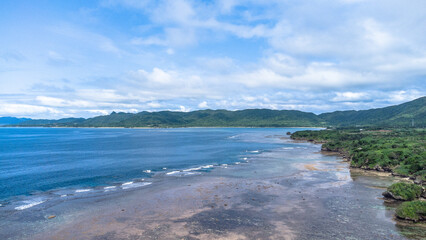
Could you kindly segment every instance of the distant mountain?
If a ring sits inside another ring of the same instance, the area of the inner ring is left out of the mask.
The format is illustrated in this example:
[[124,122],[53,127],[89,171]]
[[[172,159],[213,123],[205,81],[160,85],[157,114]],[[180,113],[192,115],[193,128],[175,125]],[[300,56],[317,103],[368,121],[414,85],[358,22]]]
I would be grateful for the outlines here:
[[18,124],[25,121],[32,120],[29,118],[24,118],[8,117],[0,117],[0,125],[9,125]]
[[151,112],[141,112],[136,114],[128,113],[119,113],[113,112],[109,115],[96,117],[87,119],[80,118],[76,119],[71,118],[56,120],[33,120],[22,122],[14,126],[35,126],[58,127],[277,127],[318,126],[325,125],[321,121],[318,116],[312,113],[290,110],[281,110],[281,111],[265,109],[249,109],[247,110],[234,111],[222,110],[202,110],[190,112],[175,112],[171,111]]
[[30,119],[26,121],[21,122],[18,124],[15,125],[22,126],[42,126],[46,125],[47,126],[65,126],[69,124],[69,126],[72,126],[73,124],[77,124],[87,119],[81,118],[65,118],[57,120],[39,119]]
[[357,126],[355,125],[366,126],[373,125],[405,127],[411,126],[413,121],[415,126],[426,127],[426,97],[422,97],[415,100],[398,105],[381,108],[367,110],[353,111],[336,111],[336,112],[320,114],[319,117],[332,126]]
[[413,101],[389,107],[357,111],[339,111],[317,115],[316,114],[293,110],[246,109],[237,111],[219,110],[202,110],[190,112],[176,112],[170,111],[130,113],[119,113],[113,112],[109,115],[95,117],[87,119],[81,118],[70,118],[55,120],[29,120],[11,124],[17,126],[78,127],[313,127],[336,126],[385,126],[410,127],[413,120],[416,127],[426,127],[426,96]]
[[136,114],[124,113],[117,113],[113,112],[112,114],[88,119],[77,125],[84,127],[102,127],[106,126],[115,127],[211,127],[215,126],[222,127],[273,127],[296,126],[317,126],[321,124],[319,119],[315,114],[298,111],[293,111],[287,110],[277,111],[265,109],[251,109],[247,110],[236,111],[218,110],[202,110],[190,112],[174,112],[170,111],[152,112],[141,112]]

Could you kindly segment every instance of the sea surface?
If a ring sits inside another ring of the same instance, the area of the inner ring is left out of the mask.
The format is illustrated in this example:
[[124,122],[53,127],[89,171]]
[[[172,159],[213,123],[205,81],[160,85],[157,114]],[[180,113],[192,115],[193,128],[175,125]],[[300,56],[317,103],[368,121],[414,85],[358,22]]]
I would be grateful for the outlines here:
[[161,174],[168,176],[198,174],[209,171],[216,167],[244,163],[252,155],[281,146],[281,141],[262,141],[266,136],[277,134],[285,135],[288,131],[292,132],[297,129],[194,128],[168,129],[156,129],[54,128],[0,128],[0,204],[5,207],[23,210],[40,204],[58,197],[73,196],[90,192],[103,192],[116,189],[125,189],[144,186],[150,184],[153,176]]
[[305,129],[297,128],[190,128],[168,129],[74,128],[0,128],[0,239],[422,239],[426,238],[424,226],[397,223],[393,218],[395,205],[385,204],[380,195],[388,185],[399,180],[389,176],[377,176],[350,169],[347,162],[335,155],[321,154],[319,144],[292,141],[286,133]]

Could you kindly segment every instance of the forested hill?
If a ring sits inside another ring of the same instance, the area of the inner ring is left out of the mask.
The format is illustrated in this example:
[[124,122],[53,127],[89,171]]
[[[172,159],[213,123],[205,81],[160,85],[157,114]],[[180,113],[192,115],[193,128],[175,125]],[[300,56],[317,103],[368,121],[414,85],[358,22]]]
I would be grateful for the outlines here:
[[4,125],[19,124],[19,123],[31,120],[32,119],[27,118],[23,118],[9,117],[0,117],[0,125]]
[[426,96],[412,101],[398,105],[381,108],[367,110],[353,111],[336,111],[336,112],[320,114],[319,117],[328,124],[334,126],[354,126],[358,125],[363,126],[378,125],[391,127],[394,126],[399,127],[406,126],[410,126],[413,122],[415,126],[426,127]]
[[13,126],[79,127],[315,127],[338,126],[372,126],[395,127],[409,127],[413,121],[416,127],[426,127],[426,96],[412,101],[398,105],[382,108],[357,111],[339,111],[317,115],[313,113],[291,110],[252,109],[235,111],[221,110],[202,110],[190,112],[176,112],[170,111],[130,113],[116,113],[114,112],[109,115],[96,117],[87,119],[79,118],[69,118],[57,120],[29,120],[14,124]]
[[[51,122],[43,126],[63,126],[86,127],[284,127],[289,126],[293,127],[302,126],[321,126],[323,124],[316,114],[297,111],[283,110],[279,111],[262,109],[234,111],[220,110],[204,110],[189,112],[175,112],[171,111],[151,112],[141,112],[136,114],[126,113],[116,113],[114,112],[109,115],[90,118],[83,121],[81,119],[73,122]],[[35,121],[28,121],[19,125],[31,125]]]

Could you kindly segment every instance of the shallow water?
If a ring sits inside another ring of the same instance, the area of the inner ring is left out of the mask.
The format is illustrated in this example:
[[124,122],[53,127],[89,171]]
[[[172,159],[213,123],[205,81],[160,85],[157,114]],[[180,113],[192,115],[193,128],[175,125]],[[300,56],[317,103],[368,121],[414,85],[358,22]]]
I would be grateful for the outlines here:
[[[24,208],[33,204],[49,200],[56,195],[66,195],[101,190],[112,186],[119,187],[126,182],[148,180],[157,174],[180,175],[189,175],[210,170],[216,166],[224,164],[232,164],[243,161],[241,156],[257,154],[259,149],[266,150],[276,148],[278,143],[273,141],[252,141],[270,134],[283,134],[287,131],[292,131],[296,129],[232,129],[228,128],[188,129],[88,129],[66,128],[0,128],[0,205],[5,206],[11,205]],[[26,196],[36,195],[34,201]],[[13,205],[17,201],[21,201],[22,205]]]
[[[182,129],[160,130],[146,130],[134,133],[135,129],[80,129],[95,142],[104,141],[102,136],[111,141],[123,138],[136,139],[147,138],[150,134],[163,136],[152,145],[173,141],[177,144],[162,148],[167,158],[175,152],[179,163],[163,169],[164,161],[153,157],[149,167],[140,165],[137,177],[131,174],[133,161],[123,160],[123,177],[118,181],[77,186],[71,185],[62,190],[52,189],[54,197],[42,191],[26,197],[32,200],[39,196],[42,203],[20,210],[12,209],[13,203],[1,208],[0,239],[196,239],[408,239],[421,239],[425,237],[425,227],[398,224],[392,219],[394,207],[385,205],[380,198],[384,188],[395,180],[391,177],[376,177],[349,170],[348,164],[336,156],[320,154],[320,145],[292,142],[284,133],[298,129]],[[139,150],[133,149],[129,155],[123,154],[124,150],[118,156],[133,158]],[[74,193],[61,198],[57,191],[69,193],[72,189]],[[95,152],[99,149],[86,146],[86,150]],[[161,150],[156,156],[162,158]],[[192,159],[185,165],[185,159]],[[131,163],[127,170],[125,163]],[[142,170],[151,170],[150,174]],[[79,138],[73,135],[70,139]],[[57,216],[48,220],[51,215]],[[21,202],[19,206],[27,206]]]

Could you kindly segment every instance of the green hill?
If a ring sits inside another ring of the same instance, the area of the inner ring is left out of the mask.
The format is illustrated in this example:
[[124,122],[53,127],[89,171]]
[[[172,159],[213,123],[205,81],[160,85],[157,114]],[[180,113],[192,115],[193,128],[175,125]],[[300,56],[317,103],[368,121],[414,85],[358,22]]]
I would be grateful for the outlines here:
[[19,124],[19,123],[24,122],[32,119],[27,118],[23,118],[9,117],[0,117],[0,125],[4,125]]
[[336,111],[336,112],[320,114],[319,117],[332,126],[354,126],[358,125],[363,126],[371,126],[378,125],[392,127],[410,127],[413,120],[415,125],[415,126],[424,127],[426,126],[426,96],[412,101],[398,105],[381,108],[367,110],[353,111]]
[[109,115],[95,117],[87,119],[81,118],[70,118],[55,120],[30,120],[14,124],[14,126],[45,126],[50,127],[54,126],[71,127],[317,127],[334,126],[339,127],[362,126],[401,127],[410,127],[413,120],[416,127],[426,127],[426,96],[412,101],[398,105],[382,108],[357,111],[339,111],[317,115],[313,113],[291,110],[250,109],[234,111],[224,110],[202,110],[190,112],[178,112],[170,111],[130,113],[119,113],[113,112]]
[[33,119],[21,122],[18,124],[16,125],[21,126],[63,126],[67,125],[72,126],[77,124],[81,122],[87,120],[83,118],[64,118],[62,119],[57,120],[41,119]]
[[251,109],[247,110],[236,111],[218,110],[204,110],[189,112],[174,112],[170,111],[152,112],[141,112],[136,114],[122,113],[115,113],[105,116],[101,116],[89,119],[78,124],[83,127],[102,127],[106,126],[115,127],[274,127],[297,126],[320,126],[320,119],[315,114],[298,111],[291,111],[285,110],[277,111],[265,109]]

